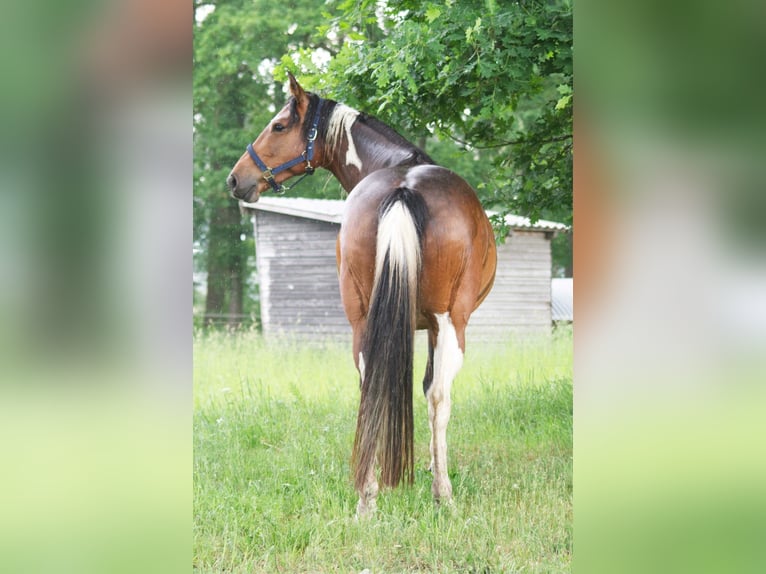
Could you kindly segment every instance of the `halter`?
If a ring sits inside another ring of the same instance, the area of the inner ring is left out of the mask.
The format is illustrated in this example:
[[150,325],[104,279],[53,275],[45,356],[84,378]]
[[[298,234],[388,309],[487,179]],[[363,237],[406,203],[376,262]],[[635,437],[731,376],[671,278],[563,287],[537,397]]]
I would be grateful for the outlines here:
[[[271,186],[275,194],[280,195],[293,188],[307,176],[311,175],[315,172],[315,168],[311,163],[314,153],[314,143],[318,134],[318,127],[323,101],[320,97],[318,101],[317,106],[308,135],[306,149],[301,155],[272,169],[268,168],[253,149],[252,144],[248,144],[247,149],[250,156],[256,165],[263,173],[263,177]],[[275,177],[278,174],[304,161],[306,162],[306,166],[305,173],[291,186],[287,186],[276,182]]]

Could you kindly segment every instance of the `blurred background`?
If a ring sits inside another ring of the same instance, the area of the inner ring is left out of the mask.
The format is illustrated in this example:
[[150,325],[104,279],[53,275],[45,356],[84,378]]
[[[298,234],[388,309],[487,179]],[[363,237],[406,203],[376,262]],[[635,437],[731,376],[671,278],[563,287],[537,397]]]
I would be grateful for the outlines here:
[[[191,353],[193,293],[187,281],[195,263],[188,244],[203,240],[205,228],[190,200],[200,172],[193,161],[194,120],[191,55],[193,32],[200,29],[200,3],[92,0],[70,3],[8,2],[0,26],[0,147],[0,455],[3,459],[0,544],[1,561],[13,572],[167,572],[187,570],[191,536]],[[763,3],[751,1],[618,4],[584,0],[575,7],[574,225],[575,311],[575,572],[762,572],[765,565],[762,550],[766,476],[764,399],[766,324],[766,263],[764,259],[764,148]],[[363,97],[366,78],[350,69],[346,97]],[[456,3],[433,1],[420,8],[434,17]],[[391,67],[391,76],[406,87],[407,69]],[[286,41],[277,29],[272,35],[235,41]],[[522,187],[505,187],[523,199]],[[231,60],[221,52],[221,68]]]
[[0,274],[0,509],[0,561],[8,572],[168,572],[188,570],[191,498],[191,292],[189,288],[192,209],[190,194],[192,169],[191,96],[192,9],[185,1],[89,0],[66,3],[12,1],[5,3],[0,26]]
[[575,33],[576,112],[575,117],[575,305],[575,572],[757,572],[766,568],[766,559],[759,549],[766,506],[766,478],[764,398],[766,334],[766,198],[764,78],[758,71],[766,43],[760,29],[765,5],[755,2],[610,3],[586,1],[577,3]]

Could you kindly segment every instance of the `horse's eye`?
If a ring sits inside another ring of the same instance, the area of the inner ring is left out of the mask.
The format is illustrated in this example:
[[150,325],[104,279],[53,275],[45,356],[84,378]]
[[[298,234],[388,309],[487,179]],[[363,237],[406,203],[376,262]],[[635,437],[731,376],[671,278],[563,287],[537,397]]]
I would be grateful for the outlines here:
[[273,127],[273,131],[278,132],[284,131],[285,127],[284,125],[280,123],[276,123]]

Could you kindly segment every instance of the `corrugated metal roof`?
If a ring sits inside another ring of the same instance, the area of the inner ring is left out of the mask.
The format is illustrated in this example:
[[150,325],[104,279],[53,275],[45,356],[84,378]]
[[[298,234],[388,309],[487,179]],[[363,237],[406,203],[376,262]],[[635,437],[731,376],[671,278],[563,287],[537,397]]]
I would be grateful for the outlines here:
[[573,278],[555,278],[551,280],[551,309],[552,315],[551,317],[553,321],[573,321]]
[[[285,214],[300,217],[335,223],[341,223],[345,200],[312,199],[296,197],[261,197],[257,203],[240,202],[245,208]],[[510,214],[505,217],[505,222],[511,229],[557,231],[565,231],[569,228],[565,224],[544,220],[539,220],[532,225],[529,218]],[[487,216],[492,215],[496,212],[487,211]]]

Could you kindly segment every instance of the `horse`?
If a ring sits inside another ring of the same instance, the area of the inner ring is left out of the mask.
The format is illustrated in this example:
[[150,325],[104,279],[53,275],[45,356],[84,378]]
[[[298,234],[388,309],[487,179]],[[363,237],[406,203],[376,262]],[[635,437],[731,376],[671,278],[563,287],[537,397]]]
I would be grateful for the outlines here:
[[414,482],[413,427],[413,346],[415,330],[428,330],[428,359],[422,386],[428,405],[433,498],[436,503],[452,504],[452,487],[447,470],[446,430],[450,418],[452,381],[462,367],[465,350],[465,331],[470,315],[489,294],[495,278],[496,252],[493,230],[474,189],[456,173],[438,165],[425,153],[383,122],[348,106],[304,90],[292,74],[288,73],[290,98],[237,161],[226,180],[231,196],[244,202],[256,202],[263,192],[285,193],[289,188],[283,183],[294,176],[310,176],[318,167],[331,171],[348,194],[336,245],[341,302],[351,327],[353,357],[359,376],[361,394],[351,460],[355,488],[359,495],[357,517],[374,513],[379,487],[375,464],[380,465],[380,480],[386,488]]

